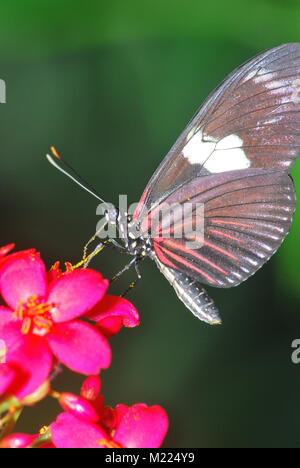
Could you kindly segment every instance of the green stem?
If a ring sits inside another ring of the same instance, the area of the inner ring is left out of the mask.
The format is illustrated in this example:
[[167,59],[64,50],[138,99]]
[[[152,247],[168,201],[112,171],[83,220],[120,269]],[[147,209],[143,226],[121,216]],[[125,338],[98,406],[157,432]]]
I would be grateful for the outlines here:
[[36,448],[46,443],[52,442],[51,441],[51,434],[50,427],[45,433],[41,435],[37,438],[35,440],[28,448]]
[[20,406],[20,402],[14,397],[12,396],[4,400],[0,401],[0,415],[3,413],[7,412],[9,409],[9,408],[14,407],[18,408]]
[[24,408],[20,408],[15,411],[15,412],[11,413],[7,413],[1,420],[0,418],[0,440],[7,436],[7,435],[11,434]]

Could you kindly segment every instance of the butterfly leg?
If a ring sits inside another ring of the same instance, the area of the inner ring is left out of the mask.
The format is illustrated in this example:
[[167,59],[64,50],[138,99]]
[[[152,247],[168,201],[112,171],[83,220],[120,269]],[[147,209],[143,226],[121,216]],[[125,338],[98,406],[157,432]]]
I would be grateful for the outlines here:
[[122,270],[121,270],[115,275],[111,278],[110,283],[112,283],[116,281],[120,276],[131,268],[136,262],[136,257],[134,257],[127,265],[126,264]]
[[135,265],[135,267],[137,275],[137,279],[131,283],[124,293],[121,294],[120,297],[125,297],[137,284],[141,279],[142,277],[139,268],[139,264],[142,259],[143,261],[143,258],[138,257],[134,257],[129,264],[125,265],[125,267],[116,274],[110,281],[111,283],[117,280],[120,276],[131,268],[131,266]]
[[108,243],[107,241],[107,246],[116,250],[122,253],[128,253],[128,249],[121,245],[113,239],[109,239]]
[[84,268],[87,268],[94,257],[103,250],[104,247],[110,247],[115,249],[123,253],[127,252],[127,249],[121,245],[116,242],[115,240],[111,239],[104,241],[99,243],[91,254],[87,255],[87,249],[90,244],[91,244],[92,240],[92,238],[86,245],[84,249],[84,256],[83,258]]
[[139,281],[142,278],[139,267],[139,264],[142,259],[140,258],[136,258],[135,267],[138,279]]
[[135,267],[137,275],[137,279],[131,283],[127,289],[126,288],[125,292],[120,295],[120,297],[124,297],[128,295],[128,294],[137,284],[142,278],[139,268],[139,262],[143,259],[139,258],[135,258]]
[[134,281],[129,285],[129,286],[120,296],[120,297],[124,297],[128,295],[131,290],[136,286],[139,281],[140,281],[141,277],[139,277]]

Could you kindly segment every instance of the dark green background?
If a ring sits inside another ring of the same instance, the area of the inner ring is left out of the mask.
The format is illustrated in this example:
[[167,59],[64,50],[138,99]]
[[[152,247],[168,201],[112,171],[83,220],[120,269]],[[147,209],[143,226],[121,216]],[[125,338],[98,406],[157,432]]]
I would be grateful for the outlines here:
[[[0,105],[0,186],[1,244],[15,241],[18,249],[33,247],[40,250],[49,268],[57,259],[75,261],[80,259],[82,246],[96,228],[96,202],[49,166],[44,157],[52,143],[95,186],[105,199],[117,203],[119,194],[127,193],[131,202],[137,201],[152,173],[207,94],[236,66],[261,50],[284,42],[300,41],[300,3],[296,0],[201,1],[191,0],[110,0],[78,1],[4,0],[0,7],[0,77],[7,82],[7,104]],[[111,340],[113,355],[112,367],[102,373],[104,397],[107,404],[144,402],[163,405],[170,417],[170,427],[165,447],[287,447],[300,445],[300,367],[291,364],[291,341],[300,337],[299,301],[300,215],[298,210],[290,234],[281,249],[263,269],[235,290],[209,290],[219,306],[224,322],[221,327],[211,328],[197,321],[184,307],[150,260],[142,265],[143,281],[130,297],[142,316],[138,329],[126,330]],[[52,421],[59,408],[50,401],[26,412],[17,429],[33,432]],[[109,250],[92,264],[110,278],[123,264],[126,258]],[[82,379],[68,374],[57,381],[56,388],[77,391]],[[112,291],[121,292],[135,275],[127,273]],[[300,164],[293,169],[295,184],[300,192]]]

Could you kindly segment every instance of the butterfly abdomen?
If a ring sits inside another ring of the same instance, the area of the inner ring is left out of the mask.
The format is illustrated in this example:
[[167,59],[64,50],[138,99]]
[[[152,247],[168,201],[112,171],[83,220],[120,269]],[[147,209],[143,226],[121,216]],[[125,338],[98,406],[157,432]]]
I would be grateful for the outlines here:
[[199,319],[212,325],[217,324],[221,324],[221,319],[218,310],[213,301],[208,295],[206,291],[199,282],[183,273],[167,267],[156,258],[155,259],[157,265],[161,272],[171,284],[179,298],[192,313]]

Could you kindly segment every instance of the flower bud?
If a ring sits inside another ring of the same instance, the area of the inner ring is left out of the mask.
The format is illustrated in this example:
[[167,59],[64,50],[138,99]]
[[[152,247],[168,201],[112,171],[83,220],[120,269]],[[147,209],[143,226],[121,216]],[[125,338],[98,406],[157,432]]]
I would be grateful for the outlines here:
[[95,375],[96,376],[91,376],[89,377],[84,381],[82,386],[80,395],[84,398],[91,401],[95,400],[99,394],[101,387],[101,381],[99,376]]
[[84,399],[73,394],[69,393],[61,393],[58,400],[60,404],[65,411],[70,412],[79,417],[90,422],[99,422],[99,417],[96,411],[90,403]]
[[8,436],[3,439],[0,443],[0,448],[25,448],[31,445],[35,439],[36,436],[29,435],[20,433],[16,433]]

